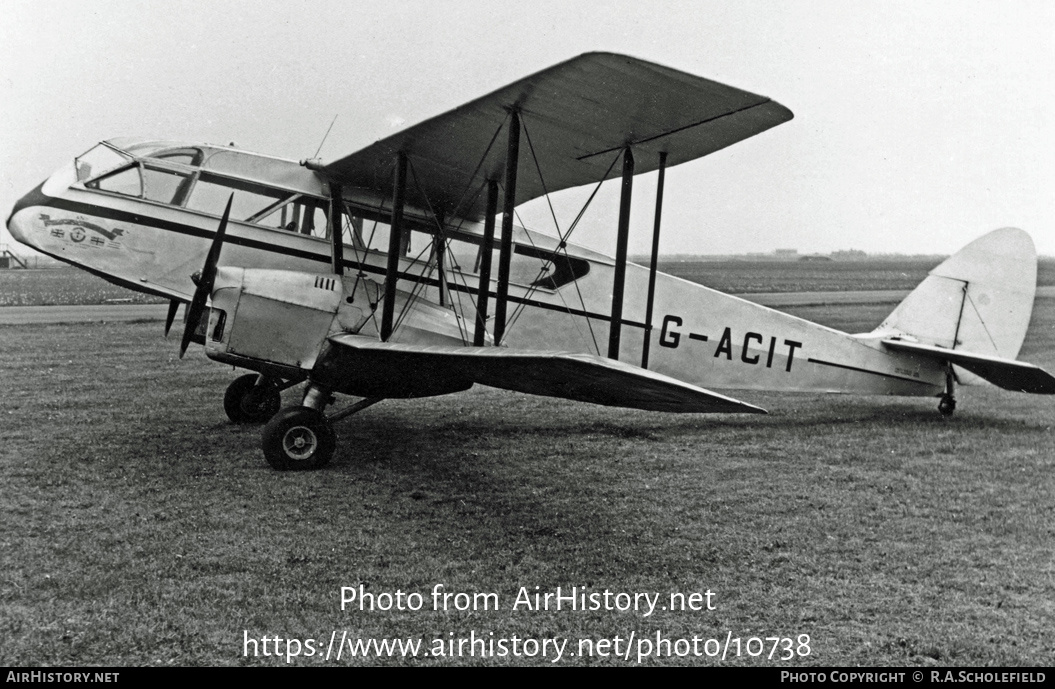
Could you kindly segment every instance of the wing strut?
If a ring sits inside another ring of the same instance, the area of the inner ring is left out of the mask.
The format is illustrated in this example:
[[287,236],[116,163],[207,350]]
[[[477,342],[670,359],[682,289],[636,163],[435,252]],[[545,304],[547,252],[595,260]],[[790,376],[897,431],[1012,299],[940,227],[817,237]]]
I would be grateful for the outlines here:
[[494,347],[500,345],[505,333],[512,244],[513,224],[516,201],[517,170],[519,155],[520,119],[519,113],[514,109],[510,116],[506,161],[504,198],[497,292],[495,306]]
[[442,215],[438,216],[434,214],[439,230],[432,243],[436,266],[438,274],[438,293],[439,303],[441,307],[447,306],[450,294],[445,272],[446,252],[446,238],[443,230],[444,222]]
[[650,346],[657,268],[662,209],[667,151],[659,153],[660,159],[657,187],[653,237],[649,271],[649,279],[647,293],[645,324],[643,343],[641,368],[647,369]]
[[402,243],[402,224],[407,175],[407,154],[403,151],[398,151],[397,156],[390,226],[390,232],[381,328],[381,340],[386,341],[391,337],[393,329],[393,321],[399,265]]
[[615,262],[612,307],[609,341],[608,358],[618,360],[620,345],[623,304],[623,298],[627,256],[631,198],[634,170],[634,157],[631,149],[628,145],[624,151],[622,181]]
[[474,346],[483,346],[485,341],[486,327],[495,226],[495,217],[497,210],[498,183],[491,179],[487,184],[488,192],[484,231],[481,247],[481,258],[479,272],[479,282],[477,304],[477,316],[473,342]]
[[344,275],[343,255],[342,188],[338,183],[330,183],[329,228],[332,250],[332,270],[337,275]]

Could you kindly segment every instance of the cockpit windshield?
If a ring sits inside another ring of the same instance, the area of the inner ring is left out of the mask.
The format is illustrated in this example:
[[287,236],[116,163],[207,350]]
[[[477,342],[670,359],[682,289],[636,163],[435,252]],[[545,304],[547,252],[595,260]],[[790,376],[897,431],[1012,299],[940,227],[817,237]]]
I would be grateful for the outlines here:
[[75,165],[78,181],[84,182],[116,168],[132,160],[131,156],[105,143],[100,143],[85,153],[75,158]]

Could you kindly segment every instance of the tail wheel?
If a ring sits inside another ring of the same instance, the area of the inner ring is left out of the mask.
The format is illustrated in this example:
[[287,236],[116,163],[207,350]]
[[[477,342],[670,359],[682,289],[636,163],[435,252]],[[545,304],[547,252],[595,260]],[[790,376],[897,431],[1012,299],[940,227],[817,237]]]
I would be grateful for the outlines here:
[[956,402],[954,397],[956,381],[953,368],[951,364],[946,364],[946,382],[945,389],[938,406],[938,410],[942,417],[947,418],[952,416],[956,407]]
[[259,387],[257,383],[259,376],[255,374],[247,374],[236,379],[228,386],[224,398],[224,410],[232,422],[241,424],[250,423],[263,423],[274,417],[281,407],[281,395],[275,384],[269,380]]
[[320,468],[328,464],[335,450],[336,444],[336,436],[329,422],[321,412],[308,407],[291,407],[281,411],[271,419],[263,429],[262,448],[268,464],[276,470],[310,470]]

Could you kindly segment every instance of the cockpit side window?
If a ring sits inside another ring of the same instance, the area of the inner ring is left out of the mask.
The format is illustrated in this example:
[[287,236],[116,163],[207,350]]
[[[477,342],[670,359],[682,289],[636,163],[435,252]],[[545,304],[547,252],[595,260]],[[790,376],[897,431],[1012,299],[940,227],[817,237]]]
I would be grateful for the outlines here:
[[133,165],[126,168],[97,178],[85,184],[87,188],[94,189],[136,197],[143,197],[143,186],[138,165]]
[[136,163],[125,168],[96,178],[86,183],[86,188],[141,198],[170,205],[180,205],[188,187],[191,177],[190,173],[173,170],[156,168]]

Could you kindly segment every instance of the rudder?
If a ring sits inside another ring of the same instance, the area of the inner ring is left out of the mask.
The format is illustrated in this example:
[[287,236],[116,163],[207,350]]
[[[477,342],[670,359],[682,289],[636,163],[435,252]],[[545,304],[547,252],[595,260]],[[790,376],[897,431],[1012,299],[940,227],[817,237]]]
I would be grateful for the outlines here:
[[972,242],[931,271],[926,279],[906,297],[872,334],[887,337],[908,336],[921,343],[1010,359],[1017,357],[1029,325],[1036,289],[1037,259],[1033,241],[1026,232],[1015,228],[1003,228],[988,233]]

